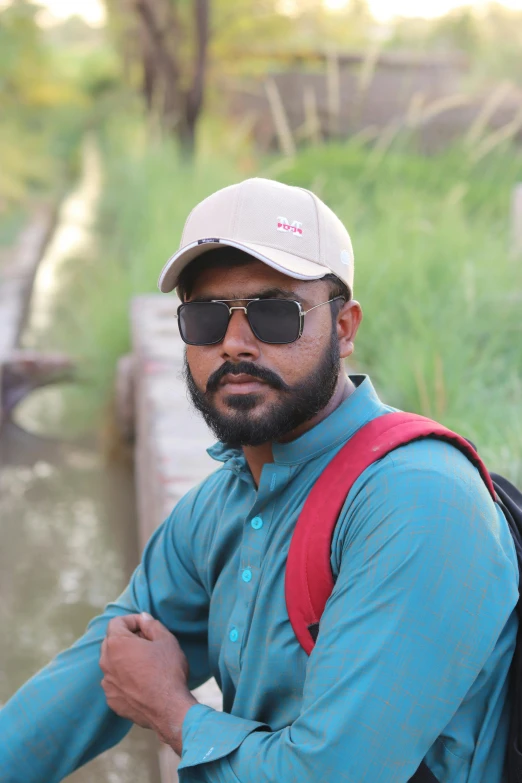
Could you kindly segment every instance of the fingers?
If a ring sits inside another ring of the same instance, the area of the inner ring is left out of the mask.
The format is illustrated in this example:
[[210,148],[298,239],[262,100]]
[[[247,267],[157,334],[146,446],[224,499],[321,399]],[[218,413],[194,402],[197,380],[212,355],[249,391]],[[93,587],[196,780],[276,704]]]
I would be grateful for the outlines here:
[[121,631],[118,627],[112,629],[112,633],[107,635],[102,642],[100,652],[99,666],[105,675],[117,668],[128,655],[129,645],[141,644],[140,637],[142,637],[141,632],[135,633],[128,631]]
[[[146,635],[142,631],[143,615],[127,615],[113,618],[108,624],[106,634],[101,645],[99,663],[100,667],[105,674],[114,666],[121,657],[129,643],[134,644],[140,639],[152,640],[157,637],[158,630],[154,625],[151,630],[149,622],[144,625],[148,630]],[[156,623],[149,615],[146,615],[147,620]],[[161,623],[156,624],[162,628]]]
[[[101,647],[101,651],[99,663],[100,667],[105,674],[108,670],[107,649],[107,642],[106,637],[102,643]],[[103,686],[103,680],[102,683]]]
[[136,632],[140,630],[138,619],[141,615],[128,615],[124,616],[119,616],[112,619],[111,620],[108,625],[106,635],[107,637],[116,636],[127,636],[135,634]]
[[156,620],[148,613],[144,612],[140,614],[134,614],[115,617],[108,623],[106,637],[139,635],[150,641],[161,638],[166,634],[172,635],[164,625]]
[[107,705],[117,714],[121,717],[128,717],[128,705],[122,695],[114,685],[106,677],[101,680],[101,685],[105,694]]
[[118,640],[135,640],[139,638],[149,641],[154,641],[163,638],[167,634],[171,639],[175,639],[162,624],[146,612],[139,614],[120,616],[111,619],[107,627],[106,636],[101,645],[99,666],[105,673],[109,670],[111,655],[114,659],[114,652],[120,651]]
[[142,612],[141,614],[136,616],[139,629],[144,638],[150,641],[154,641],[163,638],[167,634],[172,636],[165,626],[146,612]]

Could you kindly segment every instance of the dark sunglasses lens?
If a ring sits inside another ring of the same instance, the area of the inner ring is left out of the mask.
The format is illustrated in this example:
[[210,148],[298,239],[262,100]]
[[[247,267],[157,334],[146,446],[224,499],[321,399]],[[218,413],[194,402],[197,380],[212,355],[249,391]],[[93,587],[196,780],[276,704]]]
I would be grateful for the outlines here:
[[227,306],[221,303],[207,302],[194,302],[181,305],[178,309],[178,322],[181,336],[184,342],[193,345],[207,345],[220,342],[225,336],[229,319],[229,311]]
[[299,338],[300,320],[299,308],[296,302],[284,300],[266,299],[250,303],[248,307],[248,319],[252,330],[258,339],[264,342],[276,344],[283,344],[293,342]]

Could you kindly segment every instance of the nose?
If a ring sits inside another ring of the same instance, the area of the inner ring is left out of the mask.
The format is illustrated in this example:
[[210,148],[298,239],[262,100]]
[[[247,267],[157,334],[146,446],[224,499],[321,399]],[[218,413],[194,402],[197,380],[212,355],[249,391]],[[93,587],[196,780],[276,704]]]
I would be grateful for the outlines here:
[[259,356],[259,342],[256,338],[251,329],[247,319],[245,308],[233,308],[226,333],[221,345],[221,352],[223,359],[235,361],[239,361],[248,359],[252,361],[256,360]]

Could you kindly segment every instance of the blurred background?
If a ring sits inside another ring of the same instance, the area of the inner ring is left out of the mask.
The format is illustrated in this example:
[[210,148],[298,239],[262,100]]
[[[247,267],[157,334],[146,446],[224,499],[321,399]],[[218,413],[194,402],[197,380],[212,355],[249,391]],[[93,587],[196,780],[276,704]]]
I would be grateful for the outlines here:
[[[489,467],[522,484],[522,191],[515,189],[522,179],[522,1],[458,3],[447,0],[127,0],[0,0],[0,408],[0,706],[33,672],[81,633],[87,621],[124,587],[137,558],[132,452],[115,425],[113,398],[116,362],[130,348],[129,301],[134,294],[154,291],[161,266],[178,245],[185,216],[196,203],[216,189],[253,175],[271,177],[312,189],[337,212],[352,234],[356,257],[356,295],[366,312],[352,368],[370,373],[385,402],[439,419],[476,442]],[[157,758],[146,732],[134,732],[120,745],[73,776],[76,783],[157,781]],[[15,352],[21,347],[27,351],[62,352],[76,363],[74,383],[58,359],[41,361]]]

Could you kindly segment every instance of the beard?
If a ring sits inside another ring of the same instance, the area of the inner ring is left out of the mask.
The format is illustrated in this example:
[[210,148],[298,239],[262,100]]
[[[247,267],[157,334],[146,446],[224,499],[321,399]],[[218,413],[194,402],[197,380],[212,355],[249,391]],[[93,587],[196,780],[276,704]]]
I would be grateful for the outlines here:
[[[271,442],[277,442],[292,431],[318,414],[328,403],[332,397],[339,377],[340,357],[338,338],[334,329],[330,341],[317,367],[306,380],[290,387],[276,373],[252,363],[244,361],[235,364],[226,362],[208,378],[206,390],[202,391],[197,387],[185,357],[183,374],[192,404],[201,415],[218,440],[232,447],[257,446]],[[231,413],[218,411],[214,403],[214,395],[224,375],[244,373],[259,379],[280,392],[280,399],[264,409],[262,415],[256,416],[254,412],[261,400],[261,394],[227,395],[224,403]]]

